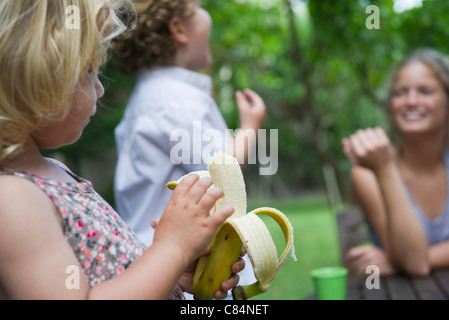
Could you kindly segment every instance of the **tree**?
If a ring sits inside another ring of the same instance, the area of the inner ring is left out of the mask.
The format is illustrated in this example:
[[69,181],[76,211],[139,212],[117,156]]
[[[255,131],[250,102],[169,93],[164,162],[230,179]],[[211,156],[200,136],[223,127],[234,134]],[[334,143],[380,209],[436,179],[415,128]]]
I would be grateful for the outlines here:
[[[201,0],[202,6],[209,11],[214,22],[211,40],[214,63],[207,72],[214,77],[215,97],[230,128],[238,128],[238,114],[233,92],[248,87],[260,93],[267,103],[268,111],[265,128],[279,130],[279,169],[276,175],[292,192],[323,187],[322,166],[327,163],[334,168],[344,195],[349,195],[348,177],[350,165],[341,151],[341,140],[359,128],[378,125],[388,128],[384,110],[384,93],[390,68],[412,49],[419,47],[432,47],[446,51],[449,30],[445,13],[449,11],[449,2],[441,0],[423,1],[423,6],[400,13],[394,12],[394,0],[374,0],[346,1],[324,0],[234,0],[227,1]],[[61,150],[75,165],[81,159],[107,153],[113,154],[115,146],[113,132],[120,119],[135,80],[119,73],[115,60],[111,60],[104,71],[107,78],[106,94],[101,103],[102,108],[86,130],[81,141]],[[372,5],[379,7],[379,29],[366,27],[372,13],[365,10]],[[260,179],[257,166],[250,166],[244,169],[249,185],[254,187]]]

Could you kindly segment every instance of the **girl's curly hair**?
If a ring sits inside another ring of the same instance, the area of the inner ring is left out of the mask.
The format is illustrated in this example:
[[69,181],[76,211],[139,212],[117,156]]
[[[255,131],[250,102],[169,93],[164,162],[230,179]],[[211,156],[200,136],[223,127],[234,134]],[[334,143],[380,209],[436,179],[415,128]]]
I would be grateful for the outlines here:
[[134,21],[134,28],[126,33],[121,37],[114,40],[114,50],[116,55],[119,59],[120,70],[124,73],[130,75],[135,75],[140,69],[148,69],[172,64],[176,53],[176,45],[170,31],[169,26],[170,21],[175,17],[186,18],[194,14],[194,6],[199,2],[196,0],[135,0],[134,5],[137,11],[136,21]]

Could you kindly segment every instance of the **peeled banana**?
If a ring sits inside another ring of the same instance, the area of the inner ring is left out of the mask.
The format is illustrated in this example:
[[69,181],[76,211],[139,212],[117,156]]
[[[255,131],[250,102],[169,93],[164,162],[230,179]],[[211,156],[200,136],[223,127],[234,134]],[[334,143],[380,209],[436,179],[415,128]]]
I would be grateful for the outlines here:
[[[211,244],[212,251],[209,255],[200,257],[193,277],[194,298],[198,300],[210,300],[214,298],[214,293],[219,290],[222,282],[227,280],[231,275],[231,265],[237,261],[243,245],[246,250],[254,269],[254,273],[257,281],[249,285],[236,287],[231,291],[235,300],[245,300],[267,291],[270,283],[276,276],[286,261],[288,252],[296,262],[293,240],[293,228],[285,215],[275,208],[265,207],[259,208],[247,213],[247,199],[245,185],[240,166],[235,158],[225,153],[216,153],[208,166],[208,170],[192,172],[175,181],[167,183],[167,187],[173,190],[185,176],[192,174],[197,174],[201,177],[208,176],[213,180],[214,186],[221,188],[224,192],[224,197],[218,200],[212,210],[211,214],[225,205],[233,205],[235,212],[219,228]],[[260,218],[261,214],[270,216],[277,222],[283,231],[286,242],[286,248],[278,260],[277,250],[270,233],[265,224]]]

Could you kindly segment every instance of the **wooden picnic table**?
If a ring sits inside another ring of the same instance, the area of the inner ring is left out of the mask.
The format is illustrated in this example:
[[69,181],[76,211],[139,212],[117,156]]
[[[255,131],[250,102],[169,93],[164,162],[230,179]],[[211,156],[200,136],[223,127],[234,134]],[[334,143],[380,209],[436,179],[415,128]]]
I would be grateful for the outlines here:
[[[449,268],[433,270],[428,277],[417,277],[400,274],[380,277],[379,288],[368,289],[366,282],[366,278],[362,276],[348,279],[347,294],[347,300],[449,300]],[[303,299],[310,300],[316,300],[314,292]]]

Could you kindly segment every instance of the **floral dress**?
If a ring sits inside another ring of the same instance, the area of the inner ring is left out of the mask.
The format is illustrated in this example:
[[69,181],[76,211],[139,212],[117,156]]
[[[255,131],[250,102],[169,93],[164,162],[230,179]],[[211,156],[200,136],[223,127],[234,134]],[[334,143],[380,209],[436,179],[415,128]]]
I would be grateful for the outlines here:
[[[94,189],[92,183],[75,175],[63,164],[54,160],[49,159],[57,164],[78,181],[78,183],[69,183],[43,178],[33,174],[5,168],[0,169],[0,175],[12,175],[27,179],[40,188],[53,202],[62,217],[65,237],[70,245],[88,279],[90,287],[112,278],[122,273],[135,261],[142,255],[146,248],[140,240],[131,230],[115,211]],[[170,299],[184,299],[181,289],[178,286],[171,295]]]

